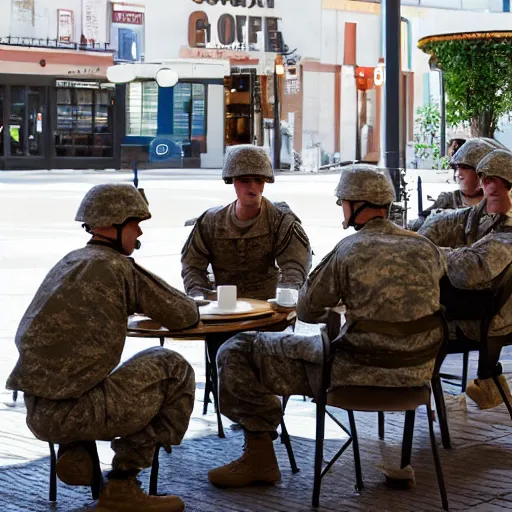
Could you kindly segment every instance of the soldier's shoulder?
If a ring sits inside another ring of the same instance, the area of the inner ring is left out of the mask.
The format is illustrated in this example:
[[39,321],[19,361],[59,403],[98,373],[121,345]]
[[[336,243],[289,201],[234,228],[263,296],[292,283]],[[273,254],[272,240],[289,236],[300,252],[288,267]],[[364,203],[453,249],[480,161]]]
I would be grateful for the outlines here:
[[216,219],[221,215],[227,211],[229,205],[225,206],[218,206],[210,208],[203,212],[200,216],[189,219],[185,222],[184,226],[193,226],[197,223],[206,223],[210,221],[214,221]]
[[295,214],[287,202],[283,201],[273,202],[268,201],[270,209],[277,216],[282,218],[284,217],[288,217],[290,221],[296,221],[301,222],[300,218]]

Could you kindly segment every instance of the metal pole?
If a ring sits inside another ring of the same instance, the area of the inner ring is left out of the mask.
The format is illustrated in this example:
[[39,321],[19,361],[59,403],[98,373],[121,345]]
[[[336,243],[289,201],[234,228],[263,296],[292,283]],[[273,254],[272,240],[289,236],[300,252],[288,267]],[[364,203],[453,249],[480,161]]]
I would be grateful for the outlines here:
[[278,84],[279,77],[276,71],[276,66],[274,63],[274,141],[273,156],[274,170],[280,169],[281,165],[280,159],[281,145],[280,115],[279,92],[279,82]]
[[384,109],[384,158],[385,164],[389,171],[394,184],[397,200],[401,198],[400,187],[400,163],[400,95],[401,57],[401,23],[400,0],[382,0],[383,29],[385,36],[385,60]]
[[444,73],[441,71],[439,71],[440,91],[440,152],[440,156],[444,157],[446,153],[446,113],[445,94]]

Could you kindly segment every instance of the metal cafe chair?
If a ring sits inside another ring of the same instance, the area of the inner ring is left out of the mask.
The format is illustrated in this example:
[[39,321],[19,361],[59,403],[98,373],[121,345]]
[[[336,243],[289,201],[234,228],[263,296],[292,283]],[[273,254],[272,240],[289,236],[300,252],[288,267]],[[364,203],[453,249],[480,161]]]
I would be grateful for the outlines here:
[[[91,493],[94,500],[98,499],[103,487],[103,478],[98,455],[96,441],[81,442],[93,462],[93,480],[91,484]],[[50,470],[49,493],[49,502],[57,502],[57,481],[56,464],[57,458],[54,443],[48,443],[50,451]],[[149,495],[157,495],[158,474],[159,470],[159,456],[160,446],[157,446],[154,453],[151,471],[149,489]]]
[[[411,458],[414,425],[416,409],[421,406],[426,407],[430,441],[443,508],[448,511],[448,500],[434,432],[431,405],[431,391],[429,386],[419,387],[404,387],[396,388],[352,386],[329,389],[332,360],[335,349],[331,343],[338,337],[340,330],[340,314],[330,311],[326,326],[322,328],[322,339],[324,350],[323,381],[321,390],[315,400],[317,409],[314,479],[312,502],[313,507],[319,506],[322,479],[348,447],[353,443],[353,450],[357,488],[362,491],[363,485],[358,439],[354,411],[374,412],[395,411],[406,411],[402,448],[401,468],[410,464]],[[350,437],[328,464],[322,470],[325,426],[325,414],[329,415]],[[328,410],[327,406],[345,409],[349,417],[350,429],[345,428],[337,418]],[[447,329],[443,317],[439,314],[439,324],[445,333]],[[398,352],[395,357],[401,357]]]
[[446,449],[451,447],[441,379],[455,380],[460,381],[461,391],[465,392],[467,380],[469,363],[469,351],[479,351],[479,377],[487,376],[491,377],[503,399],[512,420],[512,406],[499,381],[498,377],[502,371],[499,359],[503,347],[512,345],[512,334],[501,336],[489,336],[490,326],[494,318],[512,296],[512,263],[495,279],[494,285],[488,290],[477,291],[456,289],[447,282],[441,288],[441,301],[446,307],[446,315],[448,319],[471,320],[480,320],[480,340],[476,341],[465,336],[460,328],[456,329],[456,339],[448,339],[439,354],[439,368],[448,354],[463,354],[462,377],[435,372],[432,382],[433,393],[439,415],[443,445]]

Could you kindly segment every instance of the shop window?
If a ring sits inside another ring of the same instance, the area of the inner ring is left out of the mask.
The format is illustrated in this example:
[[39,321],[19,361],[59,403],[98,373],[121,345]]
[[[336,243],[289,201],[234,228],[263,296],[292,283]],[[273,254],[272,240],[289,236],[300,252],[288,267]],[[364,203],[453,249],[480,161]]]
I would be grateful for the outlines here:
[[206,86],[203,84],[179,83],[174,88],[174,96],[173,100],[174,106],[173,129],[174,139],[183,142],[190,142],[192,154],[206,151]]
[[114,92],[113,88],[101,89],[94,84],[78,83],[75,87],[61,87],[57,89],[57,123],[55,137],[55,148],[57,156],[66,157],[113,157],[113,102]]
[[115,58],[117,61],[130,62],[139,62],[143,60],[144,50],[144,8],[135,6],[113,3],[112,10],[110,39],[111,47],[116,50]]
[[126,109],[126,136],[139,136],[154,137],[157,135],[158,117],[158,86],[156,82],[151,81],[149,82],[138,82],[130,83],[127,88]]

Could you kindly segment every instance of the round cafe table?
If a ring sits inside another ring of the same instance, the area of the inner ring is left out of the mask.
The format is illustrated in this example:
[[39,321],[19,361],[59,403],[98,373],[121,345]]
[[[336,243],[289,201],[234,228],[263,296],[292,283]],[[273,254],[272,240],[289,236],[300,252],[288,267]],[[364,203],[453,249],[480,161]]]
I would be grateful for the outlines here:
[[203,412],[206,415],[210,392],[213,396],[217,417],[219,437],[225,437],[218,400],[218,377],[216,361],[217,352],[222,344],[230,338],[238,333],[249,331],[260,331],[279,332],[294,324],[296,319],[295,308],[283,308],[264,301],[249,299],[238,299],[251,304],[251,310],[245,313],[229,315],[215,315],[203,313],[204,308],[200,308],[201,319],[198,325],[194,328],[177,331],[170,331],[146,316],[134,315],[129,318],[127,335],[131,337],[158,338],[162,347],[166,338],[183,339],[193,339],[204,338],[205,342],[206,379]]

